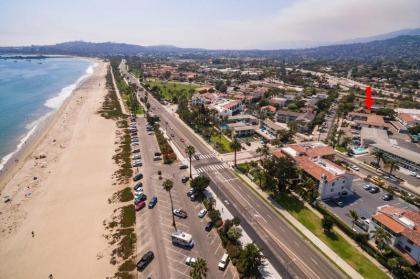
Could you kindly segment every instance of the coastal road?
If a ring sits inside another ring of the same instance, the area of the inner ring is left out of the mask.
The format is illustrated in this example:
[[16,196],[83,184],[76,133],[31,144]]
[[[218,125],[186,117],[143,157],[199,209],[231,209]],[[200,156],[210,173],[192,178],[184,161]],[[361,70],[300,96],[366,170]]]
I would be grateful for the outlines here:
[[[280,275],[284,278],[342,278],[346,277],[336,267],[309,243],[289,224],[277,215],[275,211],[255,194],[249,187],[242,182],[226,164],[218,160],[210,148],[201,141],[196,134],[192,131],[176,116],[174,112],[168,111],[149,93],[149,100],[155,114],[159,115],[161,119],[161,127],[168,129],[168,133],[172,133],[176,136],[171,139],[183,154],[187,144],[193,145],[198,153],[211,156],[207,160],[205,168],[197,166],[208,174],[212,181],[211,188],[233,214],[241,219],[241,224],[247,233],[256,244],[263,249],[265,255]],[[141,86],[138,80],[125,72],[131,82]],[[202,164],[200,161],[194,161],[194,164]]]

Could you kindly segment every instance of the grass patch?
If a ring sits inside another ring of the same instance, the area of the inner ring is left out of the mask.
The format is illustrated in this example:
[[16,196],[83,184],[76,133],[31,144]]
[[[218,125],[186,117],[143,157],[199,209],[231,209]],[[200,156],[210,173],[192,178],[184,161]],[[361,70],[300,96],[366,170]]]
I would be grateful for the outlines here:
[[134,279],[134,276],[131,274],[127,272],[119,272],[115,273],[115,278],[120,279]]
[[134,196],[130,188],[131,187],[127,187],[122,190],[118,192],[118,197],[120,202],[126,202],[130,201],[134,199]]
[[176,103],[180,96],[186,96],[190,100],[195,91],[199,86],[195,84],[181,83],[171,82],[167,82],[156,80],[147,80],[145,84],[155,95],[158,99],[162,99],[167,101]]
[[223,153],[227,153],[232,152],[232,149],[230,145],[231,142],[225,137],[227,136],[216,134],[212,134],[210,141],[211,143],[218,152]]
[[136,217],[135,213],[136,213],[134,205],[130,204],[132,205],[128,205],[121,208],[121,215],[120,224],[122,228],[125,228],[134,226]]
[[132,259],[129,259],[119,266],[118,271],[122,272],[127,271],[125,272],[129,271],[133,271],[136,267],[136,264],[134,263]]
[[304,206],[304,204],[296,198],[285,193],[284,193],[274,199],[287,210],[301,223],[325,243],[344,260],[349,264],[363,276],[366,278],[378,279],[379,278],[389,278],[386,274],[368,259],[358,250],[339,235],[333,232],[325,234],[322,228],[321,219],[313,212]]

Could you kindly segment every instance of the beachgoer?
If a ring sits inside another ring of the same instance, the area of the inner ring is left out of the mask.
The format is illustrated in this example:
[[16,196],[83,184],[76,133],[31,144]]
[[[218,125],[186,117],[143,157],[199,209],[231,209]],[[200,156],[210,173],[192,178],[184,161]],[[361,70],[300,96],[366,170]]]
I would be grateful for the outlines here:
[[32,236],[33,238],[35,234],[34,235],[34,231],[31,232]]
[[53,275],[51,273],[49,276],[49,279],[53,279]]

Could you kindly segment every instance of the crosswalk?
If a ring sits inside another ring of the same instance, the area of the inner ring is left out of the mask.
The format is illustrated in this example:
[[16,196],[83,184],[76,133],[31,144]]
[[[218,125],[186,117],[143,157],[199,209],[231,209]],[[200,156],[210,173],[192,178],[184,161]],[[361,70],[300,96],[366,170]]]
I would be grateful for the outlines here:
[[[205,159],[215,158],[216,156],[215,154],[211,153],[209,154],[198,154],[198,156],[200,160]],[[192,159],[193,160],[198,160],[193,157],[192,158]]]
[[212,164],[214,165],[209,165],[198,168],[196,168],[196,172],[200,174],[201,173],[206,173],[223,169],[227,168],[226,167],[226,166],[222,164]]

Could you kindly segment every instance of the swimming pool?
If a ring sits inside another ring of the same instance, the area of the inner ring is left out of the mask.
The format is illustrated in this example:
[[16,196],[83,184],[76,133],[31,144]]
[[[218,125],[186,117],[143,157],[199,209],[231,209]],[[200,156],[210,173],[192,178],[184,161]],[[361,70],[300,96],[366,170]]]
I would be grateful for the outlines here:
[[354,154],[358,155],[368,153],[368,150],[362,147],[356,147],[358,148],[353,148],[352,150]]

